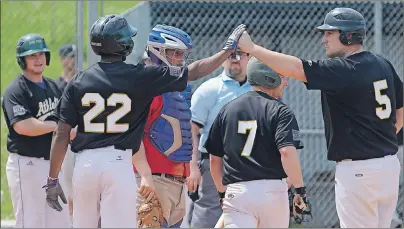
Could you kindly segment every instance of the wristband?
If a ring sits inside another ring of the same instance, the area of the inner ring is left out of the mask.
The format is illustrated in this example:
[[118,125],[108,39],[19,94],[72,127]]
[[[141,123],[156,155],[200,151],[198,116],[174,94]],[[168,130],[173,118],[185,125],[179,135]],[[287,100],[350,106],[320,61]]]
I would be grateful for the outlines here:
[[219,192],[218,190],[218,194],[221,199],[225,198],[225,192]]
[[301,187],[299,188],[295,188],[296,194],[303,195],[307,194],[306,193],[306,191],[305,187]]

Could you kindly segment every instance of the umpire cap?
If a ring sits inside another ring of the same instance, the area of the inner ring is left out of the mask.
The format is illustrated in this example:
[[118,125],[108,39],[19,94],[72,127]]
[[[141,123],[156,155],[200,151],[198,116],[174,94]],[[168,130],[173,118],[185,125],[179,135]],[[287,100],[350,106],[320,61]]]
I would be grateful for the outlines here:
[[59,50],[59,56],[62,57],[75,57],[76,55],[76,45],[74,44],[65,44],[67,45],[63,45]]
[[[353,44],[362,44],[366,34],[366,23],[364,18],[362,14],[355,10],[350,8],[335,8],[328,13],[325,17],[323,25],[317,27],[315,30],[321,32],[329,30],[339,30],[341,34],[340,39],[341,43],[346,45]],[[346,34],[352,34],[352,37],[348,38]]]
[[26,67],[26,62],[24,57],[35,53],[44,52],[46,57],[46,65],[50,65],[50,51],[44,39],[41,35],[37,34],[26,34],[19,39],[17,43],[16,52],[17,62],[23,71]]
[[263,86],[270,89],[278,87],[281,83],[281,79],[279,75],[269,67],[265,64],[254,57],[252,57],[249,61],[247,67],[247,81],[253,86]]

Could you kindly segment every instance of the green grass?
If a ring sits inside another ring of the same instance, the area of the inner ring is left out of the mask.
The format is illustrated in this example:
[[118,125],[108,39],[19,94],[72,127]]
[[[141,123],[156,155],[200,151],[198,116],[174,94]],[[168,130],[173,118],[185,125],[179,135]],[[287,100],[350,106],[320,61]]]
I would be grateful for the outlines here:
[[[58,54],[58,50],[63,44],[68,43],[75,42],[76,38],[76,1],[1,1],[1,63],[1,95],[7,86],[21,71],[16,61],[15,54],[15,50],[18,39],[25,34],[30,33],[39,33],[44,37],[51,51],[51,64],[44,70],[44,75],[51,78],[57,78],[62,73],[62,67],[59,61]],[[1,219],[14,219],[10,196],[8,190],[7,180],[5,172],[5,165],[7,161],[8,153],[6,149],[7,127],[4,121],[3,112],[1,112],[1,188],[3,194],[1,198]],[[132,7],[136,5],[139,1],[104,1],[103,6],[103,14],[120,14]],[[87,21],[87,2],[85,2],[84,17],[85,22],[84,29],[84,44],[85,48],[84,53],[86,61],[88,40]],[[88,66],[85,60],[83,67]]]

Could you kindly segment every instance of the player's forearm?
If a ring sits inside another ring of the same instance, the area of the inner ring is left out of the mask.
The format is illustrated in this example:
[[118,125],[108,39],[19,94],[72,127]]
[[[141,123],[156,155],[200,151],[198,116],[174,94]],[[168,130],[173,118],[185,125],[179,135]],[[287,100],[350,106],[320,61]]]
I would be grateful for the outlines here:
[[307,82],[307,80],[304,72],[303,65],[302,61],[297,57],[284,54],[268,50],[258,45],[255,45],[251,54],[258,59],[264,63],[276,72],[284,76],[296,79],[300,81]]
[[188,81],[192,81],[197,80],[203,77],[208,75],[214,71],[221,66],[224,61],[230,56],[232,52],[231,50],[225,51],[226,50],[221,50],[221,51],[212,56],[194,62],[188,66]]
[[403,108],[401,108],[396,110],[396,125],[395,123],[396,129],[396,134],[400,131],[403,126],[404,110]]
[[197,168],[198,161],[198,157],[199,137],[199,133],[200,127],[196,124],[191,121],[191,125],[192,141],[192,146],[193,150],[192,157],[190,164],[190,166],[194,167],[195,165]]
[[148,163],[144,146],[143,142],[142,142],[139,149],[132,157],[132,162],[135,167],[138,174],[142,177],[150,177],[152,176],[151,169]]
[[56,122],[52,121],[42,121],[35,118],[29,118],[24,120],[16,122],[13,126],[14,129],[18,134],[28,136],[38,136],[46,134],[54,131],[57,125]]
[[222,172],[223,168],[223,160],[222,158],[211,155],[210,158],[210,165],[211,175],[216,187],[219,192],[224,192],[225,190],[225,188],[222,182],[223,176]]
[[70,136],[71,126],[61,121],[60,121],[54,134],[51,147],[50,158],[50,166],[49,177],[53,178],[57,178],[64,159],[66,154],[67,148],[70,140]]
[[303,187],[304,185],[302,173],[299,156],[298,153],[295,148],[291,146],[287,146],[280,149],[281,155],[281,159],[284,170],[291,182],[295,188]]

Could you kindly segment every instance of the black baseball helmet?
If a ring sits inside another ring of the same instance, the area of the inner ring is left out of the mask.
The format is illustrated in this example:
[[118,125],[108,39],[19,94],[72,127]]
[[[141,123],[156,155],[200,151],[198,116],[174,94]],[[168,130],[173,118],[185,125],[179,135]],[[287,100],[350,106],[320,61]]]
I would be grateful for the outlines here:
[[23,36],[22,36],[18,41],[16,49],[16,54],[17,62],[21,68],[22,69],[24,70],[26,68],[26,64],[25,57],[26,56],[36,53],[44,52],[46,57],[46,65],[50,65],[50,51],[44,39],[41,35],[37,34],[27,34]]
[[92,26],[90,32],[90,43],[93,50],[95,54],[100,56],[107,55],[115,55],[127,57],[133,50],[134,44],[132,37],[136,36],[137,32],[136,28],[129,25],[126,19],[118,15],[106,15],[95,22]]
[[247,67],[247,81],[251,84],[249,85],[263,86],[270,89],[278,87],[281,83],[281,79],[279,75],[269,67],[265,64],[254,57],[252,57],[249,61]]
[[[346,45],[357,44],[363,44],[366,34],[366,23],[364,18],[362,14],[355,10],[350,8],[335,8],[328,13],[325,17],[323,25],[317,27],[316,31],[339,30],[341,34],[340,39],[341,43]],[[351,34],[353,36],[348,37],[347,34]]]

